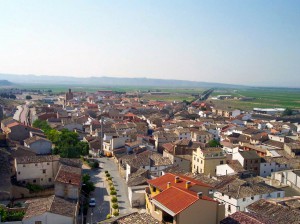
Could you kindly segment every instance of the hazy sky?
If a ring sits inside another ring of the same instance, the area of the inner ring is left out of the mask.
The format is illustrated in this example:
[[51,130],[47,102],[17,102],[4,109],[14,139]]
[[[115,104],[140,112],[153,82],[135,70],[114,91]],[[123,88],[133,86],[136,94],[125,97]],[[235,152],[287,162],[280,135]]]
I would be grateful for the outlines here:
[[148,78],[180,79],[257,85],[300,86],[300,0],[221,0],[217,1],[209,0],[205,1],[197,0],[121,0],[117,1],[111,0],[35,0],[2,0],[0,4],[0,73],[85,76],[150,77]]

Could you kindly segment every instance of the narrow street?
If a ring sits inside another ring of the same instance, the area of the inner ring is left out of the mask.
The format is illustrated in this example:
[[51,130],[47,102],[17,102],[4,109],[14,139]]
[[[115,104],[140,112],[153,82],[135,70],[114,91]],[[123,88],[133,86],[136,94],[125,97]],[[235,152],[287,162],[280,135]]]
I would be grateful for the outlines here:
[[96,199],[96,207],[92,208],[89,208],[87,216],[87,223],[92,224],[90,223],[95,223],[106,219],[106,215],[110,213],[110,201],[111,197],[108,192],[106,188],[107,183],[106,183],[104,170],[106,170],[110,173],[113,180],[114,185],[117,190],[118,204],[119,204],[120,214],[124,214],[132,212],[137,211],[137,209],[132,209],[129,202],[128,197],[127,185],[124,179],[120,177],[117,166],[111,158],[100,158],[98,159],[100,166],[100,168],[96,170],[92,170],[84,169],[84,173],[90,173],[91,179],[95,184],[96,190],[90,195]]

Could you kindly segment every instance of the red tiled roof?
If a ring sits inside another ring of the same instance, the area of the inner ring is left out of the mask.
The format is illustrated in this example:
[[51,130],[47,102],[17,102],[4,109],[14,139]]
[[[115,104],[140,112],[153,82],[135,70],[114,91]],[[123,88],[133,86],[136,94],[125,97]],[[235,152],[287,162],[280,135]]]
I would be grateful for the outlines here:
[[21,124],[18,122],[14,122],[12,123],[7,125],[8,129],[9,128],[16,126]]
[[169,152],[172,153],[174,150],[174,145],[171,143],[166,143],[161,146]]
[[79,187],[81,183],[81,168],[74,167],[63,165],[62,164],[55,179],[55,181],[68,184],[74,185]]
[[182,211],[194,203],[198,200],[199,200],[198,196],[178,188],[174,187],[171,187],[154,197],[151,199],[158,202],[176,214],[180,213]]
[[132,113],[128,113],[124,115],[127,117],[132,117],[136,116]]
[[[192,178],[187,177],[182,175],[177,175],[170,173],[168,173],[163,176],[156,178],[157,179],[148,180],[148,183],[153,186],[163,191],[167,189],[167,185],[169,181],[170,182],[172,187],[173,186],[178,187],[178,188],[185,189],[185,185],[187,181],[189,181],[191,182],[190,186],[198,185],[211,188],[213,186],[210,186],[206,184],[196,180]],[[175,183],[175,177],[178,176],[179,178],[179,179],[178,183]]]

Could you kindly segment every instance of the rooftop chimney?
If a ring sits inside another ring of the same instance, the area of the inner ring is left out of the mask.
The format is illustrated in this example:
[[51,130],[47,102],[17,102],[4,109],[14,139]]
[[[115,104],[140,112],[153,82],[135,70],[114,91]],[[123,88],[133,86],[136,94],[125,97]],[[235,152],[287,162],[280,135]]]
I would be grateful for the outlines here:
[[167,184],[167,188],[170,188],[171,184],[171,182],[168,182]]
[[175,178],[175,183],[178,183],[179,181],[179,177],[177,175]]
[[199,199],[201,199],[203,195],[203,193],[202,192],[198,192],[197,195]]
[[189,181],[187,181],[185,187],[186,185],[186,189],[190,188],[191,186],[191,182]]

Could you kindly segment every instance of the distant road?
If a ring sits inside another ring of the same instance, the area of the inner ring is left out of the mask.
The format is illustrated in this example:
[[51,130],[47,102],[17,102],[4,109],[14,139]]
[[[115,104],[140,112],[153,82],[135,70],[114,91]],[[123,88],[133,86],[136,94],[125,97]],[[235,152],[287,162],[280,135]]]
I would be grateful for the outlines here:
[[212,88],[207,90],[206,90],[200,95],[198,99],[193,102],[198,103],[199,103],[199,102],[207,100],[210,95],[211,95],[214,90],[214,88]]
[[20,115],[20,122],[26,125],[28,125],[28,115],[29,109],[27,105],[23,105],[22,107],[23,109]]

